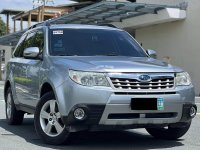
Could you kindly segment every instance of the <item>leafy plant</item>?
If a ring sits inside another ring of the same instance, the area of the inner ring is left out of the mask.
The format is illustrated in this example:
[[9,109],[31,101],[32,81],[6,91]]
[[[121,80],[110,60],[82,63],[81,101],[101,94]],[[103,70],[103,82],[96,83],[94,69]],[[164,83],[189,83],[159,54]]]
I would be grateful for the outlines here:
[[6,25],[3,21],[1,17],[0,18],[0,36],[4,35],[6,32]]

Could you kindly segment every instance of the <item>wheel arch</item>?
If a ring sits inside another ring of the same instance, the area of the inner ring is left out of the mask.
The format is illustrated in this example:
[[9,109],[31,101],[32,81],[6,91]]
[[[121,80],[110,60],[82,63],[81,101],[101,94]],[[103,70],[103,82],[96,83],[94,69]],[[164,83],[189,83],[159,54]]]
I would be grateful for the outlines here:
[[43,83],[40,89],[40,96],[39,94],[40,98],[46,93],[52,91],[56,97],[56,94],[53,87],[49,82],[44,82],[46,83]]

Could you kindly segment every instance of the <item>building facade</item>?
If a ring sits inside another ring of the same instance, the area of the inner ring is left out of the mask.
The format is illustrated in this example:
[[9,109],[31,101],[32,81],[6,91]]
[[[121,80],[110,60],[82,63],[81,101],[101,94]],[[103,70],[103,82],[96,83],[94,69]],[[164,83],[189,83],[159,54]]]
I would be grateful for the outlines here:
[[158,59],[168,58],[170,59],[170,63],[174,65],[179,66],[185,70],[191,75],[192,81],[195,87],[196,95],[199,95],[200,91],[200,58],[199,60],[200,52],[200,0],[170,0],[166,1],[160,0],[138,0],[137,2],[145,3],[160,4],[164,4],[171,5],[178,4],[182,2],[187,2],[188,6],[186,10],[187,14],[187,18],[179,21],[170,22],[156,25],[154,25],[136,29],[136,39],[143,44],[143,47],[147,49],[153,49],[157,51],[158,55]]

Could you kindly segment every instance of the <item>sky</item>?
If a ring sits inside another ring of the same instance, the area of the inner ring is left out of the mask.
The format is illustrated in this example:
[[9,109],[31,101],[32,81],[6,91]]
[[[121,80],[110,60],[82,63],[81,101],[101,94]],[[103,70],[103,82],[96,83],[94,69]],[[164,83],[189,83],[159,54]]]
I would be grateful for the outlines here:
[[[24,10],[29,10],[33,8],[33,0],[0,0],[3,1],[0,5],[0,12],[3,9],[9,9]],[[70,0],[54,0],[54,5],[58,5],[63,4],[71,3]],[[12,32],[13,29],[13,24],[11,20],[10,21],[10,28]],[[2,18],[5,23],[6,21],[5,15],[0,15]],[[17,24],[17,29],[19,29],[19,21]],[[50,3],[48,4],[52,5],[52,3]],[[26,27],[26,24],[23,26]]]
[[[32,4],[33,0],[3,0],[3,2],[1,2],[0,9],[23,9],[27,10],[32,8],[33,5]],[[55,5],[64,4],[68,3],[71,1],[69,0],[54,0]],[[50,2],[49,4],[51,4]]]

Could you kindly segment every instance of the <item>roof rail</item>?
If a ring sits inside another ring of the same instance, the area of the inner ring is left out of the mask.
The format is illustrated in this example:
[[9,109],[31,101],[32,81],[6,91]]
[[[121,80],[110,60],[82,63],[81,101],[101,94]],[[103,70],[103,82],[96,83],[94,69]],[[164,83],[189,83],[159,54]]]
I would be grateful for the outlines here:
[[100,26],[105,26],[109,27],[118,28],[118,27],[112,24],[96,24]]
[[35,28],[39,26],[50,26],[51,24],[47,21],[43,21],[45,22],[41,22],[34,25],[28,28],[28,29],[32,29]]

